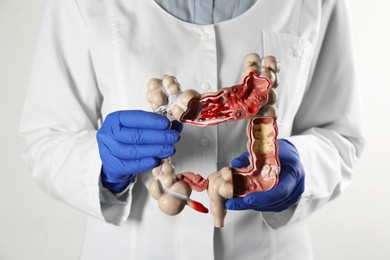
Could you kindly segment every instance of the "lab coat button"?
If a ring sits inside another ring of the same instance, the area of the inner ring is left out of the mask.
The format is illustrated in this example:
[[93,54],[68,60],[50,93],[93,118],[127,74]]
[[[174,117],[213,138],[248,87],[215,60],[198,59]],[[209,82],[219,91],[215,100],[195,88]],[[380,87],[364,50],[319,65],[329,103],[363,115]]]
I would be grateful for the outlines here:
[[209,34],[206,32],[202,32],[200,36],[201,36],[201,40],[203,40],[204,41],[209,39]]
[[204,147],[208,147],[210,144],[210,140],[207,138],[203,138],[201,141],[201,145]]
[[202,89],[206,91],[210,89],[211,86],[210,85],[208,82],[203,82],[202,85]]
[[299,57],[300,56],[300,52],[299,48],[295,48],[294,50],[293,48],[293,56],[295,57]]

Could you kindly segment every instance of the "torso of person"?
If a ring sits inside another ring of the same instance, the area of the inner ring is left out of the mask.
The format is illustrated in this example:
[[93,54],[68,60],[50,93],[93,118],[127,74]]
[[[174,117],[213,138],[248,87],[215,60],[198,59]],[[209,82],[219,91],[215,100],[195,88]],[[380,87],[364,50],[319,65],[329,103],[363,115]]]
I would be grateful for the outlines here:
[[[103,98],[102,113],[103,117],[116,110],[135,109],[152,111],[146,99],[146,84],[150,78],[173,74],[184,89],[194,89],[201,93],[212,92],[241,83],[244,55],[255,52],[262,56],[273,55],[279,60],[281,67],[278,91],[278,112],[279,138],[291,136],[293,120],[301,102],[307,85],[309,70],[319,26],[320,1],[257,0],[248,10],[233,18],[212,24],[196,24],[177,18],[152,0],[104,0],[100,1],[81,1],[81,10],[84,15],[89,35],[92,61],[97,77],[98,86]],[[308,233],[304,223],[297,223],[274,230],[267,226],[260,212],[253,211],[233,212],[229,211],[225,220],[225,227],[220,230],[214,229],[212,215],[197,213],[188,207],[178,216],[167,216],[160,212],[155,201],[147,194],[148,185],[153,177],[147,173],[141,176],[132,191],[133,195],[130,217],[122,227],[117,227],[89,218],[82,259],[101,259],[91,257],[102,257],[104,250],[115,251],[122,259],[220,259],[311,259]],[[185,126],[173,160],[177,173],[188,171],[201,174],[204,178],[224,166],[230,165],[230,160],[247,150],[246,119],[204,128]],[[208,206],[207,193],[193,192],[192,197]]]

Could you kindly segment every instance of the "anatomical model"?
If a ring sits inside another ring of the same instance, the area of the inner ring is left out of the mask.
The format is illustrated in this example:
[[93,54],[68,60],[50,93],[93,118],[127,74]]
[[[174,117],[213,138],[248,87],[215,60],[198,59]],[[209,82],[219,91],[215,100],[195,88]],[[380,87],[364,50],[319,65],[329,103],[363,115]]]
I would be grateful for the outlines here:
[[155,179],[151,183],[149,189],[151,194],[158,202],[159,208],[168,215],[175,215],[182,211],[185,204],[205,214],[209,211],[200,203],[190,199],[191,190],[202,191],[207,189],[210,200],[210,206],[214,219],[214,227],[223,227],[224,218],[226,214],[225,201],[233,197],[243,197],[249,193],[265,191],[271,189],[277,184],[280,167],[278,156],[277,138],[276,109],[275,105],[277,97],[275,89],[278,85],[279,62],[272,56],[268,56],[261,59],[259,55],[253,53],[244,57],[244,65],[243,80],[242,84],[222,89],[214,93],[200,94],[194,90],[190,89],[182,91],[180,85],[174,76],[165,76],[161,79],[153,78],[148,83],[147,101],[151,103],[152,110],[165,116],[170,115],[184,123],[204,127],[234,120],[248,119],[247,129],[249,158],[250,163],[248,167],[242,168],[225,167],[220,170],[209,175],[207,180],[196,174],[190,172],[175,174],[170,158],[164,159],[161,164],[152,171]]

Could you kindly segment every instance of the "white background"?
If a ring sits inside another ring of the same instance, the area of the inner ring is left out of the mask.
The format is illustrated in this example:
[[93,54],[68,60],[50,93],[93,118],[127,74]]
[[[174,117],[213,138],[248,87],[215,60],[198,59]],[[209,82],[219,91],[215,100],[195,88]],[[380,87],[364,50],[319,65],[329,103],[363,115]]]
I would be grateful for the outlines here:
[[[312,235],[314,255],[317,260],[358,260],[365,259],[390,260],[390,157],[390,125],[389,121],[390,107],[390,85],[387,81],[390,71],[390,0],[349,1],[353,23],[355,42],[360,70],[366,128],[368,138],[364,155],[357,168],[355,180],[350,187],[341,197],[313,215],[309,221]],[[0,228],[0,260],[20,260],[28,259],[51,260],[68,260],[77,259],[81,246],[84,229],[85,217],[76,211],[53,200],[43,193],[32,180],[21,158],[23,144],[17,133],[21,110],[24,98],[34,51],[46,0],[0,0]]]

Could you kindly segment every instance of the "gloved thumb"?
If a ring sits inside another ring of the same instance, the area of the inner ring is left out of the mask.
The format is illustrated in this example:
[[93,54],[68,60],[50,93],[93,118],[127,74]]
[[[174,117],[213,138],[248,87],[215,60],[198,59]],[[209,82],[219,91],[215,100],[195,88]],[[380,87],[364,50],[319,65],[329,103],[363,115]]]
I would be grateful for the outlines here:
[[240,156],[236,158],[231,161],[231,166],[235,168],[240,168],[247,167],[249,164],[249,152],[244,152],[244,153],[240,155]]

